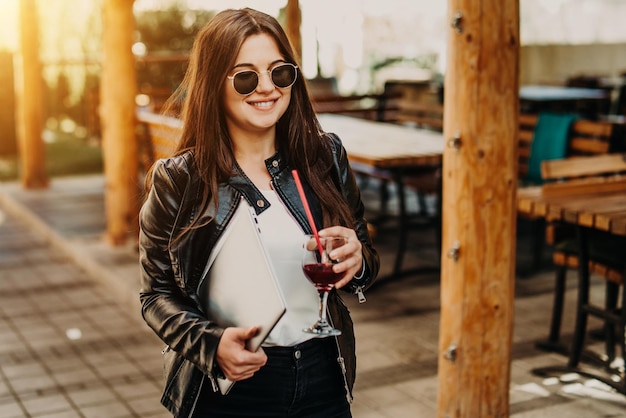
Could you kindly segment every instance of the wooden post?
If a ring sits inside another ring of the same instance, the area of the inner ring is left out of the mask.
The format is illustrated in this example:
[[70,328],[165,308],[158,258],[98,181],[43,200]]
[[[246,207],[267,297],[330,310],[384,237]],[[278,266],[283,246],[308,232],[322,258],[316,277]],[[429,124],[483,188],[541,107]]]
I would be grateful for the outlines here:
[[135,132],[135,97],[137,89],[134,58],[132,51],[134,22],[133,9],[133,0],[105,0],[103,4],[103,28],[104,34],[101,91],[101,111],[100,116],[102,121],[105,185],[105,203],[107,226],[106,238],[112,245],[122,245],[131,235],[135,235],[138,228],[136,224],[139,204],[140,189],[138,179],[138,149]]
[[438,368],[438,418],[508,417],[511,350],[514,310],[514,283],[516,220],[515,201],[517,184],[516,141],[518,121],[519,0],[449,0],[448,54],[445,87],[444,135],[447,141],[443,164],[443,219],[441,291],[441,315]]
[[294,50],[300,60],[302,57],[302,44],[300,26],[301,28],[301,12],[299,6],[299,0],[288,0],[286,8],[286,32]]
[[45,146],[42,138],[43,122],[43,83],[41,62],[39,56],[39,37],[37,9],[35,0],[21,0],[20,5],[20,30],[21,54],[17,62],[16,81],[16,97],[18,105],[18,138],[21,167],[20,176],[23,188],[31,189],[46,188],[49,183],[45,166]]
[[0,86],[4,86],[0,90],[0,108],[4,110],[0,114],[0,132],[2,132],[0,139],[0,156],[12,156],[17,155],[18,148],[16,130],[17,132],[16,117],[15,88],[14,67],[14,62],[13,53],[0,50]]

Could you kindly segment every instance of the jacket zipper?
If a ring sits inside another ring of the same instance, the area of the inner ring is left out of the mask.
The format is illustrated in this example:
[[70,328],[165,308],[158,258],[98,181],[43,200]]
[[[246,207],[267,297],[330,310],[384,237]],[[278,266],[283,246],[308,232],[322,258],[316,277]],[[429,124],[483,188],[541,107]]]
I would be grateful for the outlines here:
[[203,373],[202,377],[198,390],[198,391],[195,397],[194,402],[191,409],[188,415],[190,417],[192,417],[195,411],[200,395],[201,394],[205,378],[205,376]]
[[[190,418],[193,414],[197,405],[204,383],[205,377],[208,377],[212,385],[214,392],[217,392],[218,387],[215,381],[212,376],[207,376],[203,374],[200,383],[198,391],[195,397],[194,402],[188,415]],[[171,349],[169,345],[164,347],[161,353],[164,355],[168,353]]]
[[357,295],[359,304],[360,303],[362,303],[366,302],[366,298],[364,294],[364,286],[356,286],[354,293]]
[[[341,349],[339,344],[338,337],[334,337],[335,343],[337,348],[338,356],[336,360],[340,368],[343,380],[345,392],[346,392],[346,398],[348,403],[352,404],[353,400],[353,396],[348,384],[347,377],[347,372],[345,364],[345,360],[341,353]],[[335,327],[332,320],[332,317],[328,311],[328,318],[330,322],[331,326]]]

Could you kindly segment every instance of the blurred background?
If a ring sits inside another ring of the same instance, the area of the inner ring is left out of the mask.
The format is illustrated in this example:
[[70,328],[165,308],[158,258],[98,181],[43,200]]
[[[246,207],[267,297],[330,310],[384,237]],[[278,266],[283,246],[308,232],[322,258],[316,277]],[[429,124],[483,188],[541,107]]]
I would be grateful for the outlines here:
[[[417,84],[430,96],[427,100],[441,101],[446,62],[447,2],[426,0],[301,0],[302,69],[313,89],[327,90],[340,95],[380,93],[389,81],[398,80]],[[102,1],[42,0],[37,3],[41,38],[40,43],[46,99],[44,114],[47,170],[50,176],[101,171],[100,124],[98,115],[102,29],[101,15]],[[621,85],[626,72],[626,26],[622,21],[626,13],[626,0],[520,0],[521,53],[520,58],[520,84],[574,85],[611,89]],[[284,20],[287,0],[135,0],[136,40],[134,46],[139,92],[136,104],[157,110],[182,79],[194,33],[220,9],[252,6]],[[17,175],[13,81],[15,76],[14,58],[19,46],[18,16],[19,0],[0,0],[0,104],[3,110],[0,114],[0,180],[14,180]]]

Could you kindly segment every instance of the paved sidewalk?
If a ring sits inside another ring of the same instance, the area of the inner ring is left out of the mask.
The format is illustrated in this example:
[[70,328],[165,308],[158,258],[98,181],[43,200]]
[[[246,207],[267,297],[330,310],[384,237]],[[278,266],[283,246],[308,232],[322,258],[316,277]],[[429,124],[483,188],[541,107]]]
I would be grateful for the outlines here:
[[96,282],[61,251],[43,237],[13,216],[0,210],[0,418],[38,417],[45,418],[102,417],[112,418],[149,417],[167,417],[159,403],[161,386],[159,342],[141,320],[139,314],[119,305],[115,297],[107,287]]
[[[41,191],[24,191],[16,184],[0,184],[0,418],[92,418],[169,417],[159,403],[161,388],[161,343],[141,320],[138,301],[139,275],[136,250],[132,247],[113,248],[103,243],[104,220],[103,197],[104,182],[100,175],[53,179],[51,188]],[[371,290],[366,304],[360,305],[350,298],[347,302],[353,315],[357,336],[358,369],[353,414],[355,418],[428,418],[436,416],[439,309],[439,279],[437,273],[394,279]],[[554,273],[547,271],[516,281],[515,328],[513,345],[510,414],[514,418],[573,418],[626,417],[626,397],[613,393],[592,380],[576,378],[570,381],[538,378],[531,373],[531,368],[564,363],[563,356],[537,351],[534,341],[546,335]],[[408,264],[426,265],[436,259],[432,237],[427,233],[411,234],[414,244],[407,257]],[[394,235],[381,230],[375,241],[383,260],[383,270],[392,268]],[[572,330],[575,281],[569,280],[563,329]],[[594,287],[601,293],[603,287],[598,284]]]

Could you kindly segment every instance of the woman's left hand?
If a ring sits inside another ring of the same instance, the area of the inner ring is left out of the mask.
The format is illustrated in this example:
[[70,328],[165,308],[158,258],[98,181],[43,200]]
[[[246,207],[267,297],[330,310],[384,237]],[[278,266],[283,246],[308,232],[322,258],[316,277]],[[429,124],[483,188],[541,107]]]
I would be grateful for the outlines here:
[[347,241],[344,245],[333,250],[330,255],[330,258],[342,260],[333,266],[333,270],[338,273],[345,272],[344,276],[335,284],[335,288],[340,288],[346,285],[352,280],[355,275],[359,274],[362,267],[363,260],[362,253],[362,245],[353,229],[340,226],[334,226],[319,230],[319,237],[341,236],[346,237]]

